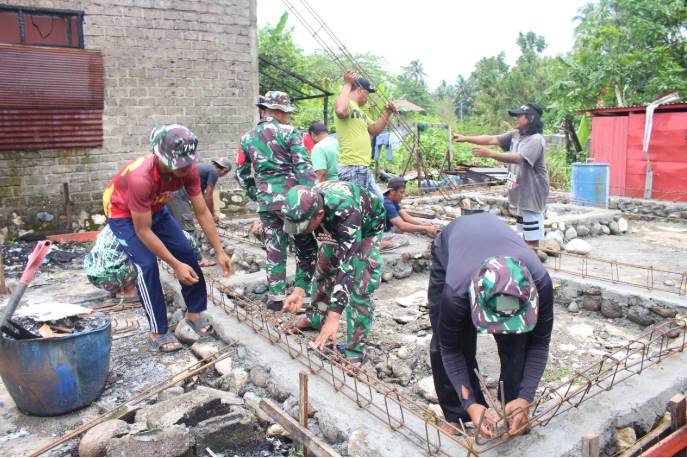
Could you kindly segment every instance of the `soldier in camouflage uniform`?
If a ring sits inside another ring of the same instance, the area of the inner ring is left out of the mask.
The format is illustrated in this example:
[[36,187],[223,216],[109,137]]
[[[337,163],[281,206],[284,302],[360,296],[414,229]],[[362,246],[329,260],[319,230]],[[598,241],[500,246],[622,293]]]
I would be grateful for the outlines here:
[[[317,180],[307,152],[302,143],[302,136],[295,128],[289,125],[289,114],[295,111],[287,94],[271,90],[257,106],[264,109],[264,115],[255,127],[242,137],[237,164],[237,176],[240,186],[246,190],[247,195],[258,203],[258,212],[261,222],[266,252],[266,269],[269,288],[268,308],[272,310],[281,310],[285,299],[286,281],[286,257],[287,237],[283,230],[283,219],[281,211],[288,190],[297,185],[313,186]],[[315,266],[316,240],[311,234],[294,236],[294,240],[298,261],[294,287],[299,291],[304,291],[309,288]]]
[[447,421],[457,427],[460,420],[471,421],[476,425],[484,418],[481,432],[488,436],[495,434],[497,421],[486,412],[486,403],[475,372],[477,367],[476,352],[477,333],[491,333],[497,345],[507,413],[510,417],[508,426],[510,434],[518,434],[527,427],[529,407],[546,366],[553,323],[553,291],[549,275],[536,254],[516,232],[494,215],[485,213],[460,217],[447,226],[433,242],[428,298],[433,335],[430,347],[430,356],[434,382],[440,405]]
[[[374,314],[373,294],[379,285],[381,278],[382,259],[378,248],[384,231],[385,211],[381,200],[375,195],[353,183],[327,181],[314,187],[298,186],[289,191],[282,211],[285,219],[285,231],[290,234],[304,234],[315,233],[319,243],[316,272],[312,287],[312,305],[306,307],[306,317],[293,326],[302,329],[312,328],[321,330],[314,344],[322,349],[330,339],[335,343],[340,314],[345,310],[347,322],[347,344],[340,348],[353,364],[360,364],[364,361],[366,342]],[[285,303],[285,311],[298,312],[302,303],[302,298],[297,298],[293,293]]]

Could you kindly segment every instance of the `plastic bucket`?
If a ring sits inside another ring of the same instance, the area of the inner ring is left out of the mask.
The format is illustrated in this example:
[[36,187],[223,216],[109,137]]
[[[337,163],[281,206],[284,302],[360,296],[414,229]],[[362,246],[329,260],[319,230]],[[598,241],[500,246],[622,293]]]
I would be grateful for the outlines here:
[[609,164],[605,163],[574,163],[572,166],[572,174],[571,183],[573,203],[577,205],[600,207],[607,208],[609,195],[609,177],[610,171]]
[[0,374],[5,386],[19,409],[24,413],[41,416],[54,416],[75,410],[88,405],[100,396],[105,386],[109,370],[111,343],[111,324],[109,320],[102,325],[96,328],[62,337],[15,340],[0,337]]

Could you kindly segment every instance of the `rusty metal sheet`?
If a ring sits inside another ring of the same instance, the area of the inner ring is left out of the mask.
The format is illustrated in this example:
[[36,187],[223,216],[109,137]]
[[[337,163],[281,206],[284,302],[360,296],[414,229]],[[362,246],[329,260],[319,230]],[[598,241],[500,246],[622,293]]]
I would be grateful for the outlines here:
[[23,150],[74,147],[90,147],[101,146],[103,142],[102,116],[104,103],[103,60],[99,52],[76,49],[50,48],[16,45],[0,45],[0,99],[0,150]]

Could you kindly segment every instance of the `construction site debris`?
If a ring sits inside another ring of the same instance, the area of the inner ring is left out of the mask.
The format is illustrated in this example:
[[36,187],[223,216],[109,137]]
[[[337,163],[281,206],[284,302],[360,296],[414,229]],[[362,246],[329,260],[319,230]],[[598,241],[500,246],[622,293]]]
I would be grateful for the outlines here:
[[588,255],[592,249],[591,245],[587,242],[579,238],[575,238],[567,243],[565,247],[566,252],[575,254],[584,255]]
[[355,457],[361,457],[372,456],[369,449],[366,436],[364,432],[360,430],[355,430],[350,434],[348,439],[347,450],[348,456]]
[[23,318],[42,323],[50,321],[55,321],[70,317],[92,313],[92,309],[77,305],[47,300],[43,301],[34,300],[30,300],[24,305],[19,307],[14,314],[15,319]]
[[82,438],[79,444],[78,451],[80,457],[104,457],[107,451],[107,446],[113,438],[122,436],[129,431],[129,424],[122,420],[116,419],[112,419],[104,422],[90,429]]

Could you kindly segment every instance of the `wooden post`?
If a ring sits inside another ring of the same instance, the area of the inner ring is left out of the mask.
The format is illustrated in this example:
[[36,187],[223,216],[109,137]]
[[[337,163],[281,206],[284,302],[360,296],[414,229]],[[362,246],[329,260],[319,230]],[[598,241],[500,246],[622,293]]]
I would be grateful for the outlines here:
[[324,442],[308,430],[304,428],[286,412],[269,399],[264,399],[259,402],[259,407],[272,418],[280,424],[290,435],[293,440],[297,443],[307,447],[311,454],[315,456],[340,456],[333,448]]
[[4,266],[3,253],[2,249],[3,245],[0,245],[0,294],[4,294],[9,293],[5,283],[4,270]]
[[420,152],[419,144],[420,142],[420,130],[419,125],[416,125],[416,134],[413,138],[413,147],[415,155],[416,169],[417,173],[418,189],[421,193],[422,189],[421,185],[422,179],[421,169]]
[[447,170],[450,171],[452,170],[453,156],[452,134],[452,131],[450,123],[449,123],[447,128],[448,132],[448,157],[447,159],[448,163]]
[[[683,427],[687,422],[687,413],[686,409],[687,405],[685,396],[681,394],[676,394],[669,400],[669,411],[671,415],[671,431],[674,432]],[[687,449],[682,449],[675,456],[686,456]]]
[[589,432],[582,435],[582,444],[581,457],[598,457],[600,450],[600,442],[598,434],[593,432]]
[[[308,373],[302,370],[299,374],[299,422],[307,431],[308,427],[308,413],[309,409],[308,398]],[[309,456],[309,452],[304,445],[303,452],[303,456]]]

